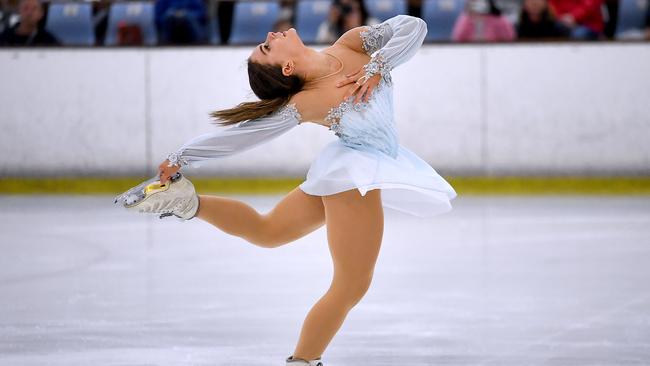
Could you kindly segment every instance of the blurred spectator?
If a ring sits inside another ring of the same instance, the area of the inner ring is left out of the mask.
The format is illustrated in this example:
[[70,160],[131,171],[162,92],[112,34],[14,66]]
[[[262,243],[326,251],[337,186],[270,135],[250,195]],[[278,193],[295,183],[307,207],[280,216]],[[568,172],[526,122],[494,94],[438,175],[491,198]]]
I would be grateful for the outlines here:
[[603,36],[604,26],[601,7],[603,3],[602,0],[549,0],[550,5],[554,10],[561,22],[571,30],[571,38],[581,40],[598,40]]
[[293,22],[294,13],[295,7],[295,0],[280,0],[280,8],[281,6],[280,14],[278,18],[278,19],[283,20],[288,20],[289,22]]
[[468,0],[463,11],[456,21],[452,33],[452,40],[457,42],[476,41],[512,41],[515,37],[515,32],[512,25],[502,14],[500,10],[493,0]]
[[275,32],[282,32],[286,31],[293,26],[292,22],[288,19],[280,19],[274,23],[272,31]]
[[124,21],[119,21],[117,24],[117,44],[121,46],[139,46],[144,44],[144,36],[140,25],[131,23]]
[[351,29],[360,26],[377,24],[380,22],[376,18],[370,17],[362,0],[334,0],[330,9],[328,19],[321,24],[318,30],[316,40],[320,43],[330,43],[336,41],[342,34]]
[[605,8],[603,12],[604,28],[604,34],[607,38],[612,39],[615,37],[617,28],[618,18],[619,0],[604,0]]
[[108,25],[108,16],[110,11],[111,1],[109,0],[99,0],[95,2],[93,8],[93,23],[95,34],[96,44],[100,45],[104,44],[104,41]]
[[506,17],[511,24],[517,24],[519,20],[519,17],[522,6],[523,1],[519,0],[496,0],[495,2],[497,6],[502,13],[502,15]]
[[219,1],[217,4],[217,13],[218,19],[219,33],[221,37],[221,44],[227,44],[230,36],[232,24],[234,13],[234,1]]
[[279,2],[281,7],[280,13],[276,22],[274,23],[272,31],[277,32],[287,31],[289,28],[294,27],[293,23],[295,6],[295,0],[283,0]]
[[155,3],[155,13],[156,23],[159,35],[159,42],[162,44],[188,44],[205,43],[207,39],[207,13],[205,5],[202,0],[157,0]]
[[422,4],[422,0],[408,0],[407,7],[408,5],[408,14],[415,17],[420,17],[422,16],[421,12]]
[[646,11],[645,26],[645,38],[646,40],[650,40],[650,6],[649,4]]
[[6,0],[0,0],[0,35],[7,27],[8,29],[8,25],[11,13],[9,10],[8,5]]
[[517,35],[519,39],[547,39],[568,38],[570,35],[570,29],[565,26],[560,22],[556,20],[555,16],[549,7],[548,0],[524,0],[523,6],[519,18],[519,22],[517,26]]
[[39,0],[21,0],[18,7],[20,17],[20,21],[10,28],[5,30],[0,36],[0,45],[24,46],[33,45],[59,45],[60,43],[54,36],[44,29],[44,22],[42,22],[44,15],[43,7]]

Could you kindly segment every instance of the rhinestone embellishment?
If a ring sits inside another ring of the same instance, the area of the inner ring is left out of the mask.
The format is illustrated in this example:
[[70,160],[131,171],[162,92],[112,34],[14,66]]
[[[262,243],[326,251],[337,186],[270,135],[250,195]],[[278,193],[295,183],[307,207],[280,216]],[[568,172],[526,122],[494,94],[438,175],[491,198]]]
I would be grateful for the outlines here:
[[300,124],[302,118],[296,107],[295,103],[291,103],[284,106],[278,111],[278,115],[283,119],[295,119],[299,122],[297,123]]
[[347,111],[354,110],[359,112],[367,108],[368,104],[367,102],[353,103],[355,96],[351,96],[346,100],[339,105],[330,109],[327,115],[324,120],[330,124],[330,130],[334,131],[336,136],[341,137],[342,133],[341,127],[339,123],[342,117]]
[[368,26],[367,29],[359,33],[362,40],[362,46],[365,52],[370,55],[379,49],[381,45],[381,41],[384,35],[385,31],[385,27],[389,27],[389,25],[384,23]]
[[381,74],[383,79],[390,85],[392,83],[392,79],[390,75],[391,67],[389,63],[385,59],[381,51],[378,51],[364,67],[366,80],[377,74]]
[[178,150],[180,151],[170,153],[167,158],[169,161],[168,167],[179,166],[184,166],[189,165],[189,163],[182,155],[183,150]]

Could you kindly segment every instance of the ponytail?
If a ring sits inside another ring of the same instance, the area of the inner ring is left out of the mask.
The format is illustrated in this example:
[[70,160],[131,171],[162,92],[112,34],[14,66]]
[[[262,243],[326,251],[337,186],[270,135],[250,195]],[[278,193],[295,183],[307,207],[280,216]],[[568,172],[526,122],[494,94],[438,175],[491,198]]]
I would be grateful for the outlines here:
[[211,112],[210,116],[215,119],[217,124],[224,126],[262,117],[272,114],[287,104],[292,96],[302,90],[305,81],[302,77],[295,75],[285,76],[280,65],[261,64],[254,62],[249,58],[248,61],[248,67],[249,83],[254,93],[261,100],[250,102],[242,102],[233,108]]
[[215,119],[217,124],[224,126],[262,117],[272,114],[288,103],[289,98],[278,97],[280,98],[266,99],[250,102],[242,102],[233,108],[211,112],[210,116]]

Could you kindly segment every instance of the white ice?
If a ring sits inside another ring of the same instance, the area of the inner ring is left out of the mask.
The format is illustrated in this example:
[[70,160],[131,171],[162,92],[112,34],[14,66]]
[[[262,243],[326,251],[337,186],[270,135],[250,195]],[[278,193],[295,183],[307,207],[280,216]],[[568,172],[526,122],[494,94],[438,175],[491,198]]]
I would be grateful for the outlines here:
[[[427,220],[387,211],[384,239],[370,290],[350,315],[323,355],[324,366],[535,365],[650,365],[650,197],[458,197],[453,212]],[[263,249],[226,234],[197,219],[186,222],[129,212],[112,204],[113,196],[0,196],[0,366],[45,365],[189,365],[284,366],[284,359],[292,353],[307,311],[327,289],[333,272],[324,227],[297,241],[275,249]],[[264,212],[282,197],[278,196],[237,196]]]

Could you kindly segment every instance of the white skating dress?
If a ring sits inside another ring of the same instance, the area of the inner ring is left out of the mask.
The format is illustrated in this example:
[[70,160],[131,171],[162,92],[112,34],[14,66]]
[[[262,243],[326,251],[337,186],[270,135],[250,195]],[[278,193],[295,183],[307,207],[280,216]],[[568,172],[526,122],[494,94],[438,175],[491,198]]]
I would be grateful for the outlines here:
[[[400,15],[368,28],[361,33],[363,48],[372,58],[365,67],[367,75],[381,73],[382,79],[367,103],[353,104],[353,96],[330,110],[325,120],[339,138],[325,146],[311,165],[305,180],[299,187],[307,194],[320,196],[329,195],[356,188],[363,196],[371,189],[381,189],[382,202],[383,206],[421,217],[427,217],[451,210],[450,200],[456,196],[454,189],[427,163],[411,151],[400,145],[394,120],[392,83],[390,71],[413,56],[421,45],[426,34],[426,23],[418,18]],[[302,121],[295,104],[288,104],[272,115],[239,123],[233,127],[195,137],[168,156],[170,163],[184,165],[198,161],[226,156],[252,147],[276,137],[299,125]]]

